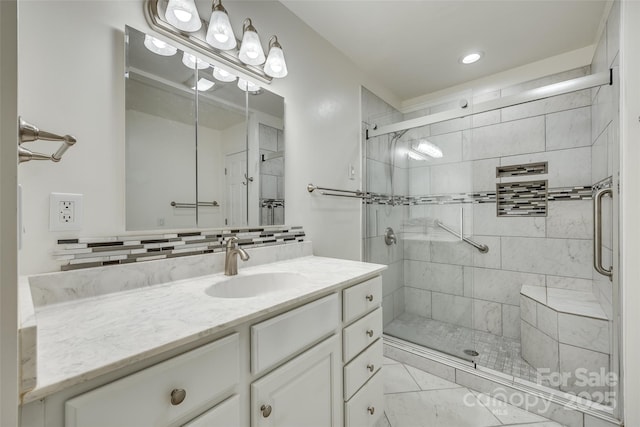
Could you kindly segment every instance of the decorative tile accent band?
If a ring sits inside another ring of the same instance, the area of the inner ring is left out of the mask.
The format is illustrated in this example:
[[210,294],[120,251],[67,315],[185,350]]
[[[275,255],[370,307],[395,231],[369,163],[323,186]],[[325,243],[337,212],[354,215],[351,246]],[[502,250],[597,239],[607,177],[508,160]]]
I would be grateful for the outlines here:
[[304,241],[305,233],[302,226],[276,226],[239,229],[226,229],[200,230],[175,233],[129,236],[68,239],[58,240],[59,249],[53,252],[54,259],[68,262],[60,267],[62,271],[94,267],[121,264],[219,252],[224,252],[226,242],[231,236],[239,237],[238,245],[248,247],[259,247],[300,242]]
[[[363,202],[370,205],[396,205],[409,206],[420,205],[443,204],[474,203],[495,203],[497,194],[493,191],[485,192],[463,193],[417,196],[394,196],[393,199],[388,195],[370,193],[369,197],[365,198]],[[576,187],[563,187],[548,189],[547,200],[552,201],[583,200],[588,200],[592,199],[592,186],[578,186]]]
[[514,177],[531,175],[542,174],[546,174],[548,171],[548,162],[539,162],[537,163],[522,164],[516,165],[500,166],[496,168],[496,178],[507,177]]
[[546,216],[547,212],[547,180],[541,180],[537,181],[501,183],[496,184],[497,202],[497,216]]

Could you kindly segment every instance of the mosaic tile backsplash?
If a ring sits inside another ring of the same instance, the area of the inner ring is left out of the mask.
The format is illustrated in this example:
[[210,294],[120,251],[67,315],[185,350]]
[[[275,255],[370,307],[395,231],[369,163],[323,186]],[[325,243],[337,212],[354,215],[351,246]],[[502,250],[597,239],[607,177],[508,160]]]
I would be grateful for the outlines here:
[[223,252],[228,239],[234,236],[239,238],[238,245],[245,247],[260,247],[292,243],[303,242],[305,238],[305,232],[301,226],[277,226],[236,229],[225,229],[201,230],[185,232],[142,235],[128,235],[113,237],[108,237],[65,239],[58,240],[58,249],[54,251],[53,255],[56,260],[67,261],[61,267],[62,271],[94,267],[125,264],[137,262],[196,255],[219,252]]
[[547,216],[547,180],[539,180],[536,181],[501,183],[496,185],[497,203],[497,216]]

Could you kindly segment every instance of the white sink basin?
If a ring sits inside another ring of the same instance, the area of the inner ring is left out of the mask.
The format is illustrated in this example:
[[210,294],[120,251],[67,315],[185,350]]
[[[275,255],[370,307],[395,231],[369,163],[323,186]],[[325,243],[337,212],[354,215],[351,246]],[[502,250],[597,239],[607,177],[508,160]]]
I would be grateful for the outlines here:
[[233,276],[225,280],[214,284],[205,290],[206,294],[212,297],[219,298],[250,298],[281,291],[292,289],[299,287],[307,281],[303,276],[297,273],[281,272],[275,272],[271,273],[266,273],[250,274]]

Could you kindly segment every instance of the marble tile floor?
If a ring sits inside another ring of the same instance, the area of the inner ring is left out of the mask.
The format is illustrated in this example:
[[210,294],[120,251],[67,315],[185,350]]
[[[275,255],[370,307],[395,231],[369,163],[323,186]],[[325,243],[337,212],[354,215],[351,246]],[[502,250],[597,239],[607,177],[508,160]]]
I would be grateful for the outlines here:
[[[521,345],[519,340],[495,335],[448,323],[426,318],[421,316],[409,313],[403,313],[384,328],[384,332],[395,337],[466,360],[473,361],[478,365],[533,382],[537,382],[537,371],[521,357]],[[478,351],[479,355],[475,357],[470,357],[463,352],[467,349]]]
[[458,385],[436,376],[385,357],[382,374],[384,378],[385,411],[375,427],[487,427],[508,426],[531,427],[562,427],[562,425],[535,414],[523,410],[480,393]]

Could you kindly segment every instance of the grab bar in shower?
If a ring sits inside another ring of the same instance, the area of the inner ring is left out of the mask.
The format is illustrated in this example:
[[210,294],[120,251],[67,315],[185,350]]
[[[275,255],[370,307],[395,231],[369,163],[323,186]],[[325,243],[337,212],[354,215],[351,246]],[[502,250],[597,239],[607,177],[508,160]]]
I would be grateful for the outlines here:
[[483,244],[478,243],[458,233],[442,223],[438,220],[436,220],[435,223],[437,226],[441,228],[465,242],[469,244],[477,249],[482,253],[487,253],[489,250],[488,246]]
[[[309,193],[311,193],[318,189],[319,194],[324,195],[342,197],[356,198],[363,199],[370,197],[366,193],[359,190],[347,190],[335,189],[323,187],[316,186],[312,184],[308,184],[306,188]],[[328,193],[328,191],[332,193]]]
[[611,187],[598,190],[593,199],[594,230],[594,238],[593,242],[594,248],[594,267],[596,271],[612,280],[613,266],[608,269],[603,267],[602,262],[602,199],[605,195],[614,196]]
[[[180,209],[183,208],[194,208],[196,207],[196,203],[189,203],[177,202],[173,201],[169,203],[172,207]],[[197,205],[199,207],[216,207],[220,206],[218,202],[214,200],[215,201],[209,202],[198,202]]]

